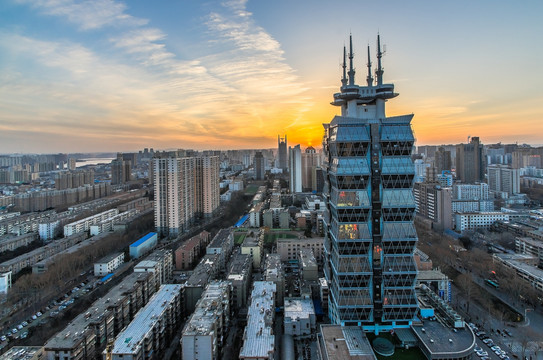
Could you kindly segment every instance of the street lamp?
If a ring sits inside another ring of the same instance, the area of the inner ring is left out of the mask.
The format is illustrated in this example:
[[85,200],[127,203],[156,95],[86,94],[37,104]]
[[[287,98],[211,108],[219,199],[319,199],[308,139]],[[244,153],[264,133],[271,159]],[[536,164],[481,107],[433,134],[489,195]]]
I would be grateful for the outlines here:
[[529,311],[533,311],[533,309],[525,307],[524,314],[524,320],[526,323],[527,319],[527,312]]

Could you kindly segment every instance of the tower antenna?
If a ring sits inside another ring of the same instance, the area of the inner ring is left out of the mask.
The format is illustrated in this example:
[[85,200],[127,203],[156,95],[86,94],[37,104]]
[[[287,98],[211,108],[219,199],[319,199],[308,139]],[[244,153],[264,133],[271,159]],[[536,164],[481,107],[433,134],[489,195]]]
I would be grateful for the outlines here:
[[353,67],[353,58],[354,56],[352,44],[352,33],[350,36],[350,51],[349,56],[350,66],[348,74],[349,76],[349,85],[354,85],[355,83],[355,78],[354,80],[355,72],[355,71]]
[[368,43],[367,50],[367,57],[368,63],[367,61],[368,72],[367,81],[367,85],[371,87],[373,83],[373,79],[374,80],[372,76],[371,66],[372,66],[370,54],[370,47]]
[[380,38],[380,34],[378,34],[377,37],[377,54],[378,64],[378,68],[376,72],[377,80],[377,85],[382,85],[383,81],[382,76],[384,72],[383,68],[382,67],[381,59],[384,53],[381,50]]
[[343,75],[341,80],[342,86],[343,87],[347,85],[346,67],[346,46],[344,46],[343,57],[343,66],[342,64],[343,71]]

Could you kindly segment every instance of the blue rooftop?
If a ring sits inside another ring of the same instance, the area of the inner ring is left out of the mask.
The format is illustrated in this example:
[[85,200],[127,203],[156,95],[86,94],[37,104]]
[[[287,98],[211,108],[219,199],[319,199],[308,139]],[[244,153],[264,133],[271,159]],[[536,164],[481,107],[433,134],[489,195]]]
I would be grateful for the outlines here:
[[248,213],[247,215],[245,215],[233,226],[237,228],[241,226],[249,217]]
[[109,279],[115,274],[111,273],[105,276],[100,280],[102,283],[107,281]]
[[140,245],[151,238],[152,237],[156,235],[156,233],[155,232],[151,232],[149,233],[132,244],[131,243],[130,247],[136,247]]

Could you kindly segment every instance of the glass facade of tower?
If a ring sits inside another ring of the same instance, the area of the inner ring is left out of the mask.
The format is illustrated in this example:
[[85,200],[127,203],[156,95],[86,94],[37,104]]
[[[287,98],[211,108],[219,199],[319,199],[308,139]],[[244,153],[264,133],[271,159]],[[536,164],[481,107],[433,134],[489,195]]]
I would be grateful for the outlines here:
[[325,240],[325,275],[329,283],[329,314],[333,323],[347,326],[351,325],[362,326],[364,330],[376,332],[410,326],[418,308],[414,288],[417,272],[413,254],[417,241],[417,236],[414,226],[415,202],[412,190],[414,174],[414,165],[411,158],[414,142],[414,138],[410,123],[413,115],[390,117],[384,115],[385,101],[397,95],[392,84],[382,84],[381,53],[379,48],[378,53],[379,66],[375,85],[371,76],[371,64],[368,59],[368,86],[355,85],[351,59],[348,83],[345,70],[340,93],[335,94],[333,105],[341,106],[341,116],[336,116],[325,128],[323,143],[325,154],[325,195],[328,201],[325,216],[326,235]]

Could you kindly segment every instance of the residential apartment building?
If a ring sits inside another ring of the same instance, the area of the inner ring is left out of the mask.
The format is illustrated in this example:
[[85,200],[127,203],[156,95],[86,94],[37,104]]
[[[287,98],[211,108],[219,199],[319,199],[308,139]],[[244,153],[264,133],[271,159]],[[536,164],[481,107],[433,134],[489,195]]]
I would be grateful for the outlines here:
[[276,286],[273,282],[263,281],[255,281],[253,287],[247,318],[247,324],[243,333],[243,344],[239,354],[239,359],[244,359],[273,360],[275,353],[275,340],[274,331]]
[[133,273],[127,276],[121,283],[117,285],[101,298],[94,302],[88,309],[77,316],[62,330],[49,339],[44,346],[47,360],[67,360],[71,359],[86,360],[92,360],[102,357],[102,352],[110,341],[114,340],[116,335],[132,321],[140,309],[146,305],[156,290],[154,275],[150,273],[144,274]]
[[488,228],[493,225],[497,221],[508,221],[510,216],[508,213],[498,212],[465,212],[463,213],[455,213],[455,230],[458,231],[472,230],[478,228]]
[[304,248],[308,248],[312,250],[315,257],[318,261],[322,261],[324,254],[324,238],[305,238],[301,238],[291,239],[284,238],[277,239],[277,253],[280,255],[281,261],[297,260],[298,254],[300,250]]
[[115,253],[107,256],[94,264],[94,276],[104,276],[108,274],[113,272],[124,263],[124,252],[120,253]]
[[168,284],[170,285],[162,285],[157,293],[153,295],[147,304],[137,314],[131,323],[120,333],[116,337],[111,349],[106,349],[103,353],[104,357],[113,360],[128,360],[153,359],[159,359],[163,353],[170,345],[170,343],[177,331],[177,327],[182,319],[182,285]]
[[188,270],[193,268],[198,262],[200,258],[204,253],[210,239],[210,233],[206,231],[202,231],[201,233],[193,237],[186,241],[180,246],[175,251],[175,268],[178,270]]
[[489,191],[502,192],[508,195],[512,195],[520,193],[520,170],[509,167],[501,165],[491,165],[487,167]]
[[211,217],[220,204],[219,167],[219,158],[215,155],[205,157],[167,157],[155,158],[153,162],[155,191],[155,225],[159,233],[163,236],[175,237],[189,229],[193,223],[196,216]]
[[465,183],[472,184],[476,182],[480,182],[484,180],[485,163],[486,163],[483,151],[483,144],[480,143],[479,137],[472,137],[470,143],[466,144],[460,144],[456,146],[456,170],[457,178]]
[[215,281],[210,283],[202,294],[201,299],[197,302],[196,307],[186,324],[182,333],[181,344],[182,360],[214,360],[219,359],[228,333],[231,314],[231,284],[227,281]]
[[289,163],[290,185],[290,193],[297,193],[302,192],[302,155],[300,146],[299,144],[293,147],[289,147]]
[[66,237],[82,232],[86,232],[90,230],[91,225],[95,225],[105,221],[117,215],[120,212],[116,209],[111,209],[106,211],[105,211],[85,218],[65,225],[64,228],[64,236]]

